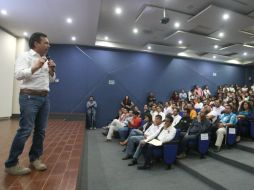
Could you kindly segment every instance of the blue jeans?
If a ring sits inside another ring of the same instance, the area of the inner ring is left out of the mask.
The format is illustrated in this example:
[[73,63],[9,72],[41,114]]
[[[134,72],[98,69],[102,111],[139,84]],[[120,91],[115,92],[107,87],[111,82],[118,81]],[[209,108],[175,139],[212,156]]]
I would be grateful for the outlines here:
[[42,155],[43,151],[43,143],[45,136],[45,130],[47,126],[48,116],[50,107],[49,98],[48,96],[43,97],[43,96],[21,95],[19,96],[20,112],[20,119],[19,124],[20,128],[18,129],[13,141],[10,151],[8,159],[5,163],[5,167],[9,167],[14,166],[18,163],[18,159],[19,155],[23,152],[24,146],[28,138],[33,130],[34,129],[32,144],[29,154],[30,163],[31,162],[37,159]]

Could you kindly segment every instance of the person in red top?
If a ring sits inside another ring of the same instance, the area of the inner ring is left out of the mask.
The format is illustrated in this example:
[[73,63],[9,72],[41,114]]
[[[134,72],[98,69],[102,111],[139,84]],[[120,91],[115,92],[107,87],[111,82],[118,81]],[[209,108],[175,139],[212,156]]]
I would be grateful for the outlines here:
[[134,115],[131,121],[129,121],[128,125],[128,129],[129,127],[131,129],[140,127],[141,123],[140,113],[136,111],[133,112]]
[[140,127],[141,123],[140,113],[136,111],[133,112],[133,117],[132,117],[130,121],[129,119],[127,126],[124,127],[119,129],[118,131],[119,133],[120,139],[121,141],[125,140],[129,133],[131,129],[138,129],[136,128]]

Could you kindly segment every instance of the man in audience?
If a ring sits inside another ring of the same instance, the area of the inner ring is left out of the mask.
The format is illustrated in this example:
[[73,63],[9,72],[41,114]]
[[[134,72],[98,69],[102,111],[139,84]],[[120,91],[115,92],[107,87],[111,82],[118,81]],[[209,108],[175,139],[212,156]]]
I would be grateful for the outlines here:
[[217,152],[219,152],[221,149],[222,142],[224,137],[225,134],[226,136],[227,128],[228,127],[232,127],[236,125],[237,121],[236,113],[235,115],[232,111],[232,106],[230,105],[226,105],[225,107],[224,114],[221,115],[219,119],[220,119],[220,121],[217,126],[218,128],[216,132],[217,136],[217,138],[215,144],[216,147],[214,151]]
[[201,133],[208,132],[209,128],[210,130],[211,122],[206,118],[206,114],[204,110],[200,111],[196,119],[194,120],[193,121],[185,136],[183,138],[179,144],[179,153],[180,153],[177,157],[178,159],[185,158],[186,156],[186,152],[188,148],[188,145],[190,141],[195,141]]
[[[154,139],[156,139],[162,143],[170,142],[174,138],[176,133],[176,129],[172,126],[173,118],[172,116],[168,115],[167,116],[164,121],[165,121],[164,125],[161,129],[157,130],[154,134],[150,135],[144,140],[140,141],[140,145],[143,146],[143,153],[145,161],[143,166],[138,166],[138,169],[142,170],[149,169],[151,166],[151,161],[153,153],[153,150],[158,147],[158,146],[148,143]],[[160,147],[162,148],[162,144]]]
[[126,114],[123,118],[122,120],[114,119],[113,122],[112,121],[108,127],[109,129],[106,139],[106,142],[111,141],[113,134],[114,131],[118,131],[119,129],[124,127],[124,126],[128,125],[128,122],[132,119],[133,115],[132,111],[129,111],[129,113],[125,107],[124,109],[124,113]]
[[172,126],[174,126],[175,127],[180,121],[182,117],[179,115],[179,109],[178,108],[174,108],[173,111],[173,116],[172,114],[173,120]]
[[215,123],[215,122],[217,119],[221,114],[224,110],[225,109],[221,104],[219,100],[215,100],[214,105],[212,108],[212,110],[207,114],[207,118],[213,122],[211,123]]
[[154,104],[153,106],[152,104],[152,108],[150,112],[150,113],[152,116],[153,122],[155,120],[155,116],[158,115],[157,108],[156,109],[156,104]]
[[125,160],[132,158],[132,154],[133,155],[133,159],[131,163],[129,166],[137,164],[137,160],[140,155],[140,154],[142,147],[139,145],[135,152],[135,147],[141,140],[145,139],[149,136],[153,134],[162,127],[162,119],[161,115],[157,115],[155,118],[154,124],[151,125],[145,132],[143,136],[142,135],[136,136],[131,136],[128,140],[126,151],[126,156],[122,159]]
[[179,122],[175,127],[176,129],[180,129],[180,136],[181,138],[184,137],[191,123],[191,120],[189,114],[188,115],[187,110],[184,110],[183,112],[183,116]]

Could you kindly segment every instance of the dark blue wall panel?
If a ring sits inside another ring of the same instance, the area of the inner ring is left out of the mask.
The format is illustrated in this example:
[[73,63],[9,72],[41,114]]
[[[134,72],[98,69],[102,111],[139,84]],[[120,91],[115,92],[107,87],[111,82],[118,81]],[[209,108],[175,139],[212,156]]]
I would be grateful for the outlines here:
[[[121,101],[125,95],[129,95],[134,102],[142,108],[148,92],[153,91],[156,95],[158,100],[165,101],[171,94],[173,90],[179,90],[183,88],[188,91],[195,84],[202,86],[207,84],[214,93],[217,86],[221,84],[230,84],[234,83],[241,84],[245,83],[250,73],[247,73],[248,69],[240,66],[216,63],[205,61],[172,57],[163,55],[118,50],[95,48],[71,45],[53,45],[50,50],[50,55],[55,61],[57,65],[57,78],[59,78],[59,83],[55,83],[51,85],[51,112],[69,113],[84,112],[87,99],[90,95],[94,95],[98,103],[98,125],[100,126],[109,121],[116,115]],[[116,85],[108,85],[109,80],[114,80]],[[212,75],[216,72],[216,76]]]

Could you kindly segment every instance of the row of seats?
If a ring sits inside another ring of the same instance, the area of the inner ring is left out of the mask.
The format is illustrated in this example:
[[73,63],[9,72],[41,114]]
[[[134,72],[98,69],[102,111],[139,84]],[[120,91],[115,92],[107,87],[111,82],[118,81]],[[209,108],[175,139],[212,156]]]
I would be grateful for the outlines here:
[[[158,149],[155,149],[153,153],[155,158],[159,158],[157,157],[163,158],[163,159],[166,165],[167,163],[168,168],[171,168],[172,164],[176,161],[176,158],[178,150],[178,144],[180,140],[180,129],[177,129],[176,135],[174,139],[170,142],[164,144],[162,148],[158,147]],[[206,154],[208,151],[210,143],[210,137],[209,133],[201,133],[199,136],[197,141],[191,141],[189,144],[189,148],[194,148],[199,152],[200,156],[200,158],[204,158]],[[227,128],[227,132],[225,140],[227,145],[230,146],[234,145],[236,142],[236,128],[234,127],[230,127],[232,128]],[[251,120],[250,133],[251,137],[254,138],[254,119],[252,122]]]

